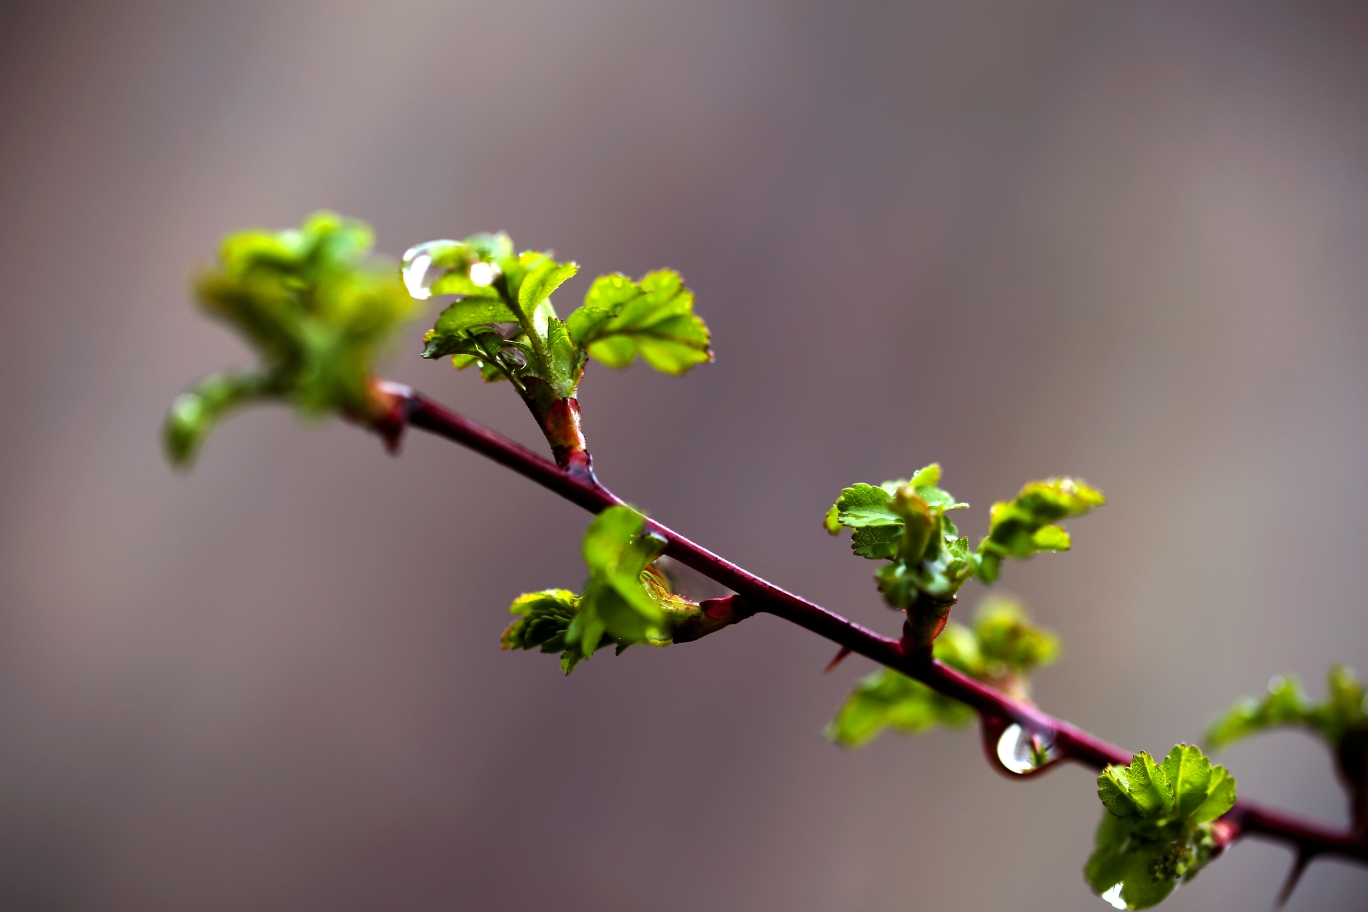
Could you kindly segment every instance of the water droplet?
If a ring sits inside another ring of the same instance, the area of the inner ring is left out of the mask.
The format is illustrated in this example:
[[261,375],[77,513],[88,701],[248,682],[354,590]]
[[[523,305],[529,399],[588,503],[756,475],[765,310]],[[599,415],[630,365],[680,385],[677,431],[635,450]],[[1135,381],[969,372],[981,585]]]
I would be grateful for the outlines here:
[[483,287],[491,284],[499,272],[494,264],[482,261],[478,261],[470,265],[469,272],[470,281],[475,285]]
[[[460,242],[449,240],[434,240],[410,248],[404,255],[401,266],[403,282],[412,297],[419,300],[426,300],[432,296],[432,286],[453,270],[450,266],[437,266],[434,262],[450,262],[454,259],[468,264],[468,273],[471,283],[478,287],[487,287],[500,275],[498,264],[479,260],[470,263],[463,257],[447,257],[455,248],[463,246]],[[467,252],[475,254],[467,247]]]
[[1024,774],[1042,768],[1056,758],[1058,754],[1052,739],[1039,733],[1023,729],[1021,725],[1013,723],[1004,730],[997,743],[996,757],[1005,769],[1017,774]]
[[1121,892],[1123,887],[1123,883],[1117,883],[1105,892],[1101,894],[1101,898],[1117,909],[1123,910],[1127,908],[1127,904],[1121,897]]
[[410,295],[417,300],[425,300],[431,297],[431,286],[446,270],[432,268],[433,253],[437,247],[448,248],[457,242],[449,240],[439,240],[424,243],[411,248],[403,255],[401,266],[402,279]]

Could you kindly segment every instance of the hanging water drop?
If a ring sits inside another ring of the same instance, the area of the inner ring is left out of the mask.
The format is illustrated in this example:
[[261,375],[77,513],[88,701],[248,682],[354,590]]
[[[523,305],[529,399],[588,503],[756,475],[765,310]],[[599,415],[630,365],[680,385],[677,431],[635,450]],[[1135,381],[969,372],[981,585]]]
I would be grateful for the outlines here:
[[410,248],[404,255],[401,267],[403,281],[410,295],[417,300],[426,300],[432,296],[434,286],[443,278],[457,269],[465,269],[471,285],[482,288],[490,285],[500,276],[500,269],[496,263],[480,260],[471,261],[467,257],[479,254],[466,245],[452,240],[434,240]]
[[999,763],[1011,773],[1024,774],[1042,768],[1056,758],[1057,751],[1052,739],[1040,733],[1023,729],[1021,725],[1013,723],[1004,730],[998,740],[996,752]]
[[1123,883],[1117,883],[1105,892],[1101,894],[1101,898],[1117,909],[1123,910],[1128,908],[1127,903],[1121,897]]
[[437,240],[427,242],[411,248],[403,255],[401,266],[401,276],[410,295],[417,300],[425,300],[431,297],[431,286],[448,270],[440,268],[432,268],[434,253],[443,252],[458,244],[451,240]]

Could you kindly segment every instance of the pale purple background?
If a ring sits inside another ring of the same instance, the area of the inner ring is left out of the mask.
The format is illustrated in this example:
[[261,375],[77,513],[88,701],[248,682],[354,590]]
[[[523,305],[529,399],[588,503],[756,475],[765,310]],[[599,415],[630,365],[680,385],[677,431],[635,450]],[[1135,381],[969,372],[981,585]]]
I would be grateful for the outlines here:
[[[1076,472],[1106,489],[1112,503],[1075,526],[1076,552],[1008,568],[1004,582],[1064,637],[1065,660],[1037,677],[1043,705],[1129,748],[1157,751],[1198,736],[1212,712],[1281,671],[1301,673],[1317,696],[1331,660],[1368,668],[1364,533],[1368,519],[1368,22],[1355,3],[904,2],[326,2],[35,4],[7,10],[0,34],[0,429],[0,908],[23,910],[660,910],[1098,910],[1079,875],[1100,812],[1089,773],[1075,766],[1022,785],[989,771],[970,731],[883,740],[853,755],[823,743],[819,731],[865,661],[822,676],[831,646],[769,617],[687,647],[599,656],[566,680],[547,656],[498,652],[508,601],[521,591],[582,581],[577,542],[587,516],[471,453],[419,434],[397,461],[348,426],[300,427],[285,410],[259,410],[223,427],[189,476],[173,475],[156,447],[162,409],[192,377],[246,357],[237,341],[188,307],[185,279],[228,229],[288,225],[324,205],[373,220],[389,254],[423,239],[497,229],[585,264],[557,301],[566,310],[597,272],[682,269],[716,335],[717,362],[681,379],[591,367],[581,401],[601,476],[627,499],[772,580],[892,633],[863,562],[818,529],[838,488],[943,461],[947,487],[976,506],[963,525],[981,535],[989,503],[1033,476]],[[1244,793],[1338,823],[1344,810],[1324,751],[1289,733],[1226,751]],[[1266,909],[1290,859],[1283,849],[1250,840],[1177,893],[1168,910]],[[389,373],[530,444],[536,431],[510,391],[417,359],[417,326]],[[1368,873],[1330,862],[1313,866],[1290,909],[1363,909]]]

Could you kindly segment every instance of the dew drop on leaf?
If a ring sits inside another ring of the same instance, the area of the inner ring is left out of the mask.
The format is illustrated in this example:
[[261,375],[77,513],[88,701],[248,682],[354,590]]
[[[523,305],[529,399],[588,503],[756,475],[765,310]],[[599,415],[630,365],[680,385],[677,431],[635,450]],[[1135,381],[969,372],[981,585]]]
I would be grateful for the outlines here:
[[410,295],[416,300],[425,300],[431,297],[431,286],[448,271],[442,268],[432,268],[433,252],[436,248],[449,249],[458,242],[450,240],[434,240],[410,248],[403,256],[401,266],[402,279]]
[[1118,883],[1100,895],[1101,898],[1117,909],[1127,909],[1127,904],[1121,897],[1123,883]]
[[492,264],[481,260],[471,264],[469,271],[469,276],[472,283],[477,286],[483,287],[491,285],[497,275],[497,268]]

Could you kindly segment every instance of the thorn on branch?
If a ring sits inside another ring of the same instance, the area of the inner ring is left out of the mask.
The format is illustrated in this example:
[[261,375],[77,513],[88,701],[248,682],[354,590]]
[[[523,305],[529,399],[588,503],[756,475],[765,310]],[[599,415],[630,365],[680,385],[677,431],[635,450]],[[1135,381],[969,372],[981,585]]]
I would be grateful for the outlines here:
[[853,651],[848,647],[842,647],[824,669],[824,673],[829,673],[841,664]]
[[1279,893],[1274,905],[1275,910],[1283,908],[1297,885],[1302,875],[1312,859],[1311,853],[1299,850],[1289,871],[1283,886]]

